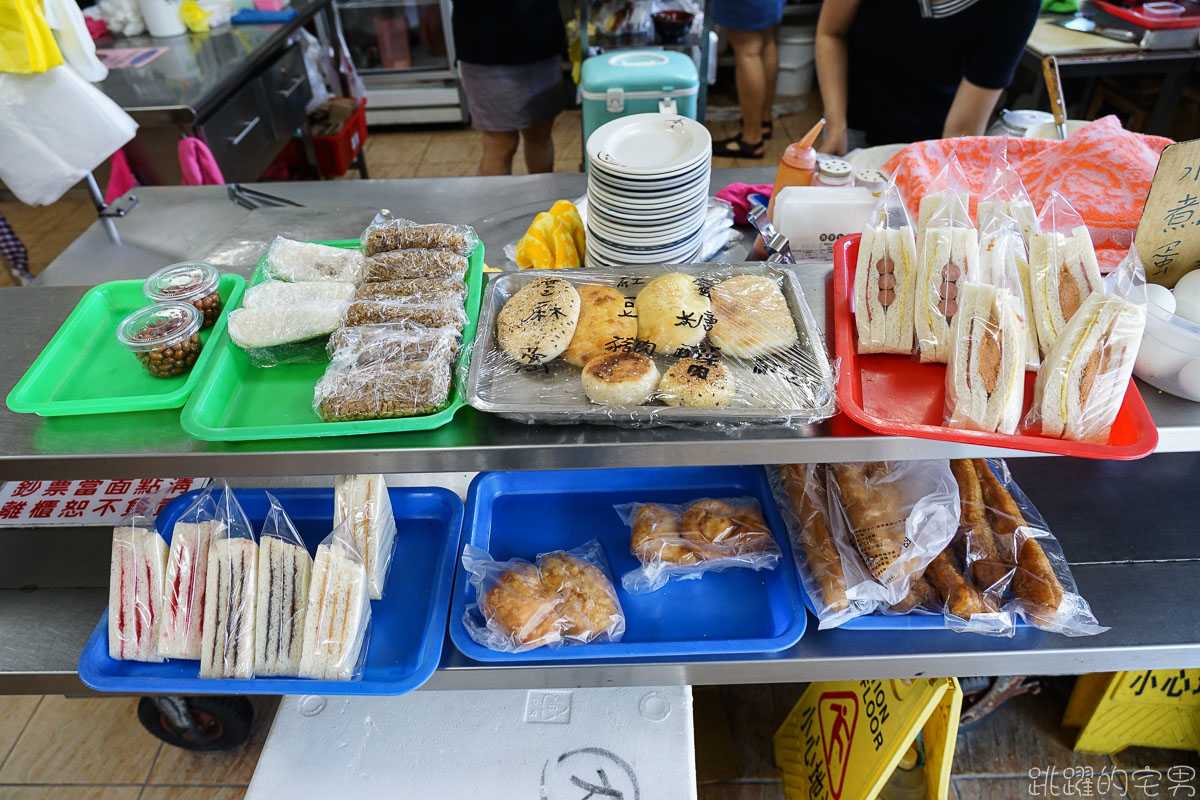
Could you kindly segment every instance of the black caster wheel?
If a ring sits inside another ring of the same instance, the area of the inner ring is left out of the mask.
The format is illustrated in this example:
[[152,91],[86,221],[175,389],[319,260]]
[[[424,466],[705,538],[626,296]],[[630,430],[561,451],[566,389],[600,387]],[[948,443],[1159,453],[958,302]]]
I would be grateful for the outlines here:
[[250,738],[254,714],[252,705],[246,698],[238,696],[201,696],[184,697],[174,696],[142,697],[138,706],[139,722],[152,734],[169,745],[192,751],[216,751],[232,749],[244,743]]

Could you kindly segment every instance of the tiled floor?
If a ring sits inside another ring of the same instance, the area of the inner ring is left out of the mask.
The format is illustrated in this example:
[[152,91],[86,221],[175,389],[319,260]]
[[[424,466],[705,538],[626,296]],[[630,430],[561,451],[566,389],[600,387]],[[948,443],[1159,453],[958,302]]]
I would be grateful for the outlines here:
[[70,798],[76,800],[234,800],[244,795],[278,704],[275,697],[256,701],[255,731],[247,745],[225,753],[192,753],[163,744],[143,729],[136,716],[137,698],[70,698],[47,696],[43,697],[0,697],[0,797],[4,800],[31,800],[45,798]]

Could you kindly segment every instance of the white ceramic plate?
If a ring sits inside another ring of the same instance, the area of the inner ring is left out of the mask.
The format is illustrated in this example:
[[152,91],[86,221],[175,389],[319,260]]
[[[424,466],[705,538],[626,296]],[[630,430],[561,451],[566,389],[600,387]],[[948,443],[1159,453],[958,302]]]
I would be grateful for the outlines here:
[[694,222],[661,232],[652,233],[647,235],[631,235],[626,231],[613,228],[599,220],[589,220],[587,230],[599,233],[603,238],[617,246],[626,244],[632,247],[649,247],[657,245],[669,245],[684,240],[703,228],[704,220],[702,216]]
[[705,216],[706,199],[702,197],[697,203],[691,206],[668,209],[660,216],[652,218],[631,217],[619,212],[614,212],[593,203],[592,210],[607,227],[620,231],[626,231],[632,235],[647,234],[682,228],[693,222],[696,218]]
[[633,246],[628,243],[615,242],[611,240],[600,231],[595,229],[590,232],[591,241],[600,246],[601,250],[613,254],[625,254],[662,255],[673,254],[679,251],[686,251],[698,246],[702,228],[691,234],[669,243],[661,245],[645,245]]
[[633,192],[654,192],[688,184],[705,178],[711,173],[711,162],[706,160],[690,168],[672,175],[641,178],[636,178],[607,172],[599,168],[594,162],[590,162],[588,175],[616,188]]
[[708,194],[707,187],[701,186],[691,191],[649,201],[635,201],[619,195],[615,195],[599,187],[591,186],[588,191],[589,204],[599,204],[607,210],[623,215],[640,218],[662,216],[664,211],[693,206],[702,199],[707,200]]
[[651,205],[660,204],[681,196],[689,196],[701,191],[708,191],[710,181],[706,178],[655,192],[633,192],[628,190],[610,186],[602,181],[591,179],[588,183],[589,191],[594,189],[599,190],[610,196],[633,205]]
[[589,157],[603,165],[605,171],[628,175],[662,175],[692,166],[703,159],[711,159],[711,136],[705,126],[686,117],[649,113],[618,118],[603,125],[588,138],[586,149]]

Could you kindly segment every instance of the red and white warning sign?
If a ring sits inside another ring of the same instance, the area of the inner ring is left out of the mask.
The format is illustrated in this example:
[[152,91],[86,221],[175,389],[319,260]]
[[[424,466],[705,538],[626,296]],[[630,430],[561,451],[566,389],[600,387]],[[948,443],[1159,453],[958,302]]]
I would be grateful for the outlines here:
[[6,482],[0,490],[0,527],[85,526],[112,525],[144,504],[147,512],[155,516],[172,500],[186,492],[201,488],[208,483],[209,478],[146,478],[140,479],[35,480]]

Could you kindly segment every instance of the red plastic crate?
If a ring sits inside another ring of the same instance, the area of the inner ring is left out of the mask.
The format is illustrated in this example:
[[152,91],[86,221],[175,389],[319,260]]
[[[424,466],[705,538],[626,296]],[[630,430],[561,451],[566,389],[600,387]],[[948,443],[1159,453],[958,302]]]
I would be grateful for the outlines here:
[[[852,304],[860,233],[841,238],[834,246],[833,307],[835,350],[841,364],[837,390],[839,402],[845,415],[868,429],[878,433],[1088,458],[1127,460],[1141,458],[1153,452],[1158,442],[1158,431],[1132,379],[1106,443],[1079,442],[1044,436],[1022,425],[1014,435],[944,427],[945,364],[923,364],[908,356],[885,354],[859,355],[856,345],[856,329]],[[1027,371],[1023,418],[1031,405],[1036,373]]]
[[366,99],[360,100],[356,109],[337,134],[329,136],[313,136],[313,143],[321,175],[328,178],[339,177],[345,173],[363,146],[368,135],[365,111]]

